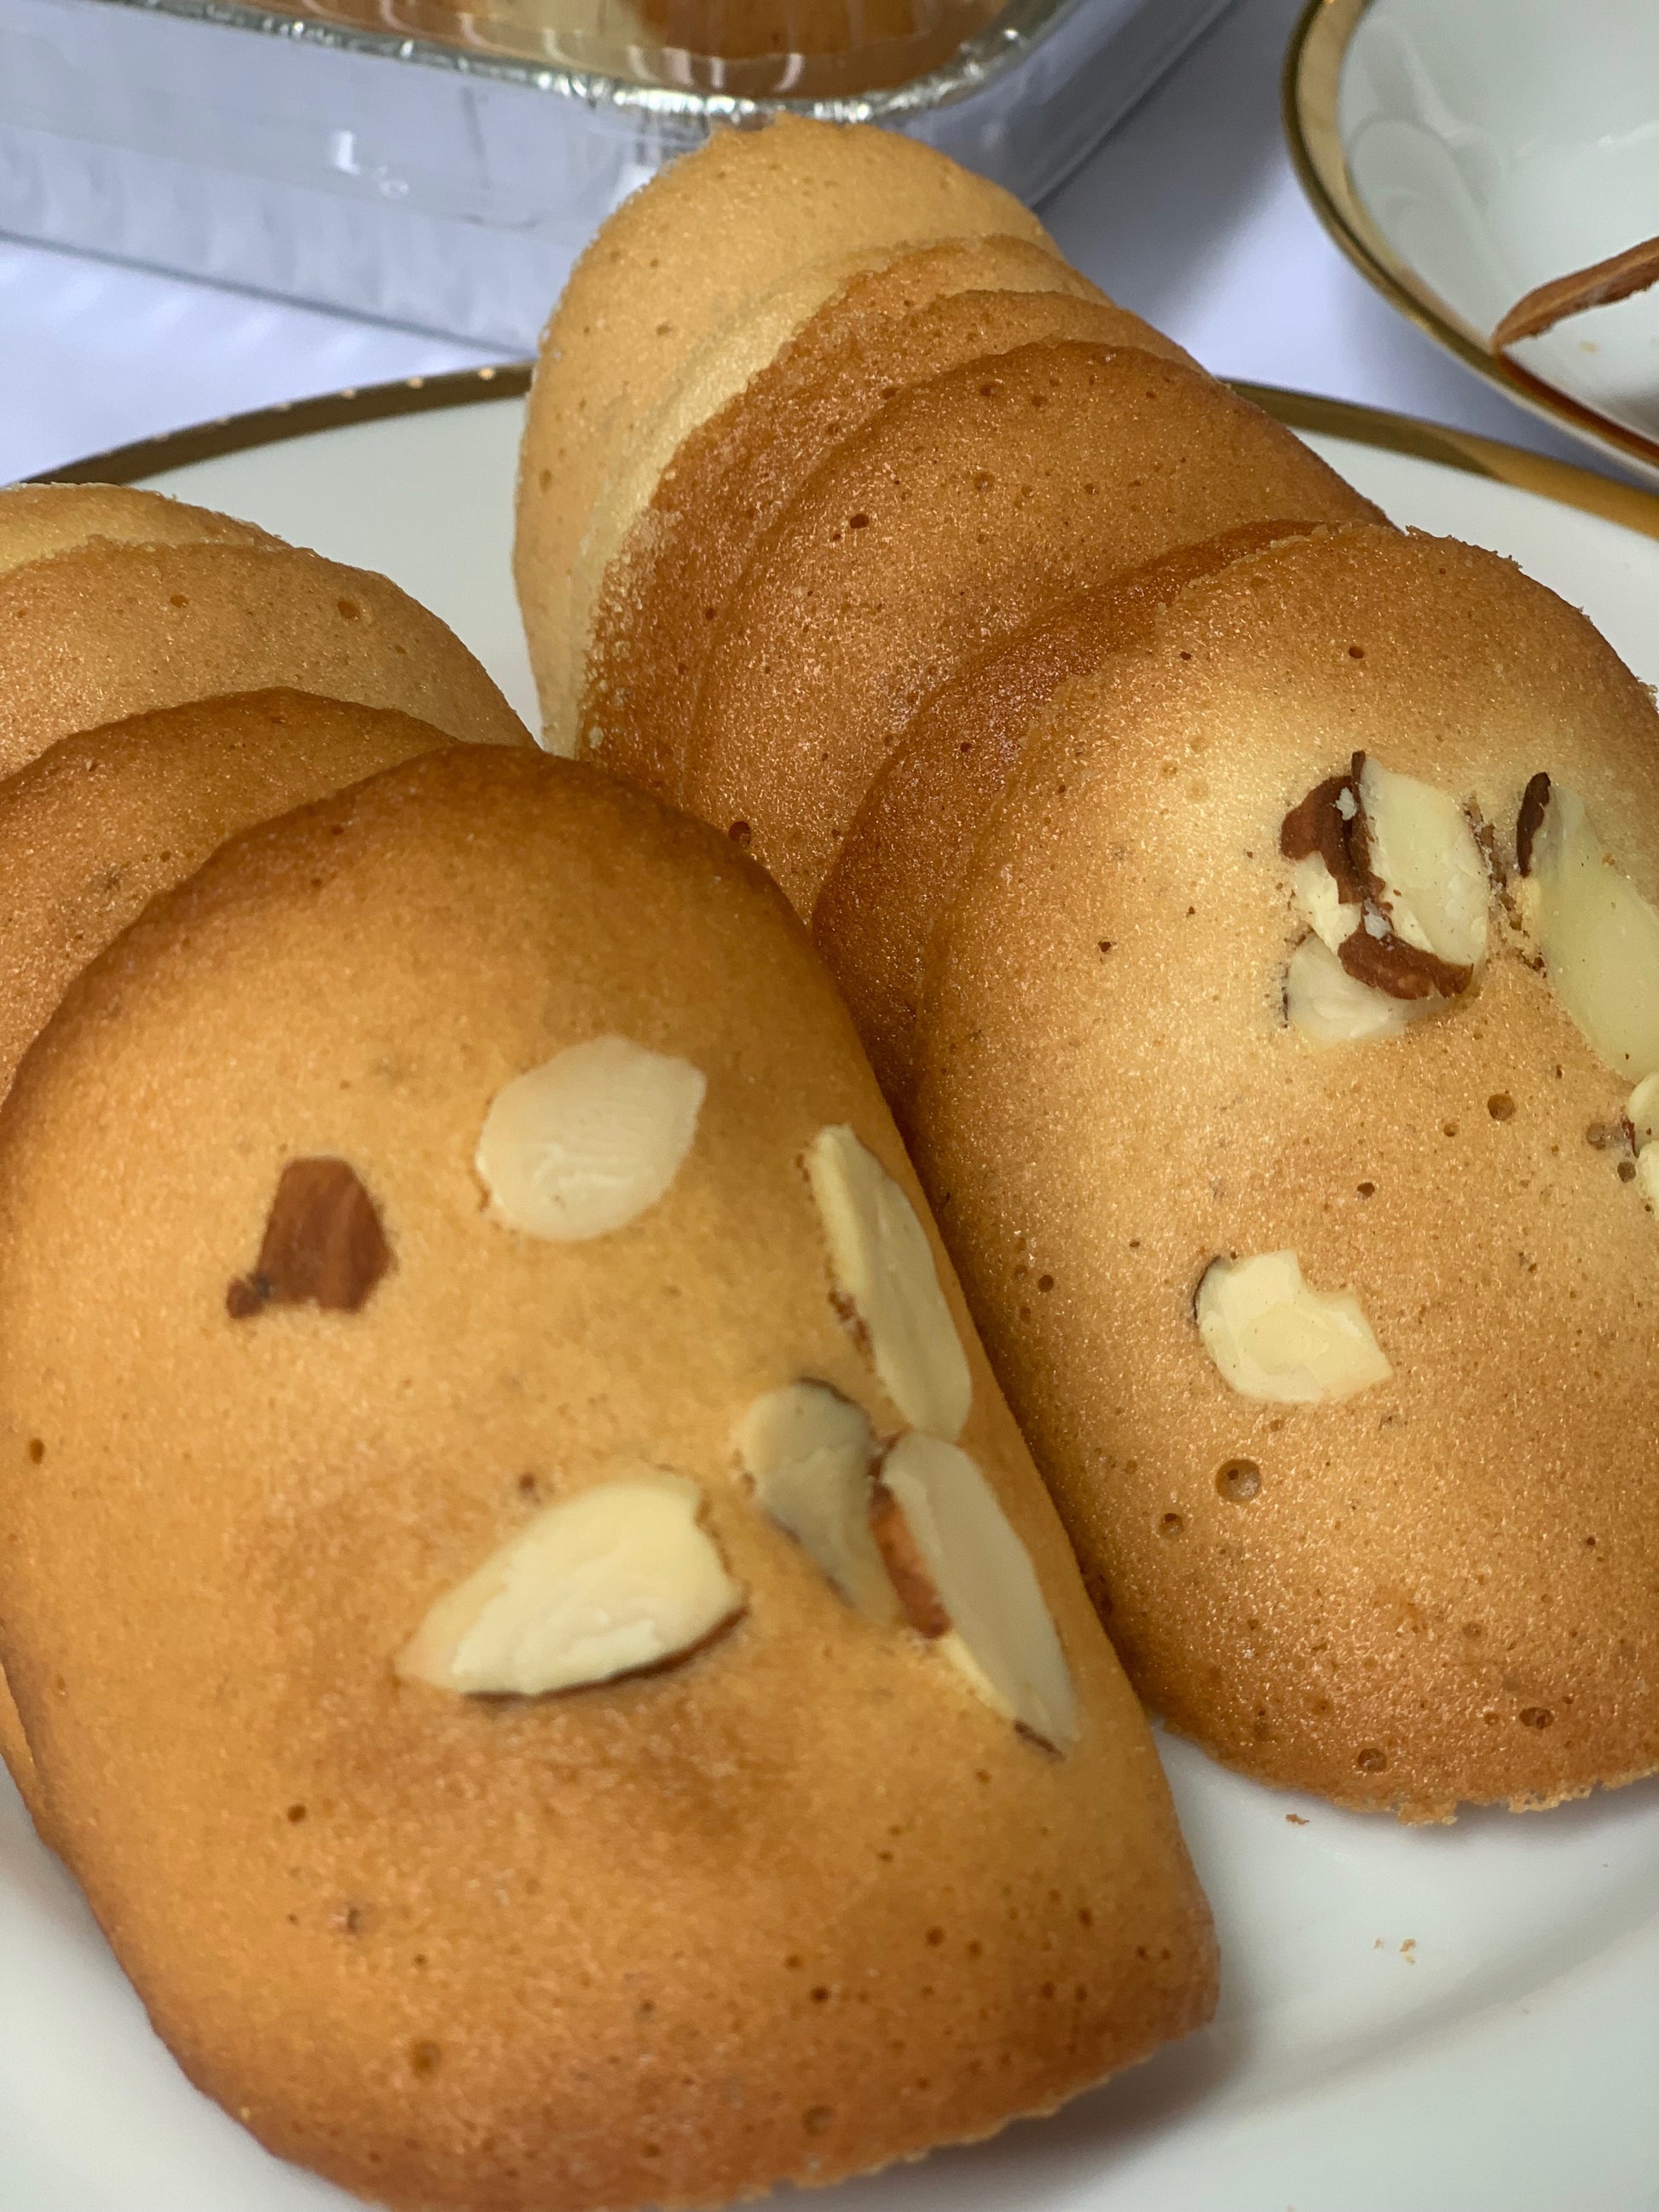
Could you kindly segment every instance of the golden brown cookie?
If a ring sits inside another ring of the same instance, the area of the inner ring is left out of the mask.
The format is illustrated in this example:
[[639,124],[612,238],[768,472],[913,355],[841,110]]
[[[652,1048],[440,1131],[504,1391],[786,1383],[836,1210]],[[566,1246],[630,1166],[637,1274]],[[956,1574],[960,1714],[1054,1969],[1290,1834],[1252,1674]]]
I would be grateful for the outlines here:
[[[230,834],[448,742],[443,733],[398,712],[349,706],[299,692],[271,691],[167,708],[59,743],[0,785],[0,881],[6,887],[0,925],[0,1096],[9,1084],[18,1060],[79,970],[136,917],[151,896],[188,876]],[[44,1834],[46,1812],[20,1723],[0,1672],[0,1753]]]
[[927,949],[935,921],[951,902],[977,838],[1018,763],[1026,735],[1060,686],[1139,640],[1159,610],[1188,584],[1282,538],[1305,533],[1307,525],[1269,520],[1244,526],[1166,556],[1104,587],[1079,593],[973,660],[922,706],[870,786],[815,902],[811,924],[815,942],[844,994],[890,1107],[905,1127]]
[[[1251,1775],[1415,1819],[1445,1817],[1460,1800],[1545,1805],[1659,1765],[1654,1342],[1659,1319],[1659,1182],[1634,1152],[1646,1123],[1630,1095],[1659,1023],[1659,728],[1651,699],[1580,616],[1494,556],[1436,539],[1358,528],[1262,553],[1182,595],[1146,652],[1120,656],[1061,694],[1033,738],[933,942],[914,1123],[930,1188],[1000,1374],[1065,1516],[1102,1612],[1144,1697],[1176,1728]],[[1601,984],[1600,1023],[1637,1022],[1626,1049],[1578,1026]],[[1569,851],[1575,799],[1595,836]]]
[[58,739],[132,714],[226,693],[282,687],[400,711],[429,722],[454,739],[520,744],[527,734],[487,673],[446,625],[384,577],[283,545],[208,542],[147,544],[94,540],[0,574],[0,775],[10,775]]
[[[898,387],[951,360],[951,325],[905,336],[908,319],[963,292],[1058,295],[1022,303],[1025,312],[1062,316],[1065,302],[1091,301],[1104,319],[1091,327],[1121,342],[1160,343],[1136,319],[1123,314],[1043,244],[994,234],[914,249],[866,250],[808,265],[744,305],[691,355],[657,404],[633,427],[598,495],[570,580],[571,692],[554,719],[583,751],[596,741],[584,699],[605,672],[592,663],[609,629],[623,619],[649,651],[656,623],[678,620],[683,588],[696,596],[699,621],[721,605],[755,541],[817,461]],[[690,557],[713,565],[708,578],[677,580],[672,568]],[[606,736],[608,767],[629,738],[625,720]],[[689,688],[672,654],[665,663],[678,695]],[[642,672],[629,692],[648,690],[651,676]],[[654,581],[658,561],[669,562],[660,587]],[[693,629],[694,651],[704,649],[704,632]],[[876,341],[874,359],[860,338]]]
[[58,742],[0,786],[0,1095],[9,1084],[17,1062],[77,972],[136,918],[152,896],[184,879],[235,831],[353,784],[386,768],[452,742],[442,731],[398,711],[356,706],[298,691],[279,690],[216,698],[155,711]]
[[664,169],[611,217],[575,267],[543,338],[520,459],[514,574],[550,738],[563,743],[561,702],[574,699],[568,584],[597,496],[631,430],[664,396],[696,349],[746,304],[781,284],[791,288],[792,315],[742,375],[754,369],[852,273],[848,258],[950,239],[1004,235],[1044,242],[1042,226],[1010,195],[915,141],[886,131],[781,117],[759,131],[717,131],[703,148]]
[[252,525],[152,492],[122,486],[22,483],[0,489],[0,575],[27,562],[73,550],[93,540],[150,545],[209,543],[278,546],[283,542]]
[[685,756],[684,799],[695,812],[748,842],[803,914],[810,909],[869,784],[920,705],[970,657],[1015,632],[1071,594],[1243,522],[1287,518],[1310,523],[1374,515],[1374,511],[1290,434],[1195,369],[1139,351],[1066,342],[1036,344],[951,370],[903,391],[823,465],[763,539],[719,623]]
[[1055,257],[1025,240],[994,239],[903,254],[853,277],[726,404],[647,463],[611,527],[591,529],[578,569],[579,601],[590,605],[578,749],[665,796],[679,796],[679,753],[717,622],[755,547],[815,468],[903,387],[962,362],[1045,338],[1073,337],[1185,358],[1137,318],[1113,307]]
[[119,1957],[185,2069],[276,2150],[394,2206],[605,2207],[721,2203],[787,2178],[821,2183],[1049,2106],[1201,2019],[1213,1996],[1212,1944],[1147,1731],[984,1360],[844,1009],[776,891],[726,842],[596,772],[527,753],[455,749],[235,838],[92,964],[24,1061],[0,1126],[0,1638],[67,1852]]
[[[1044,242],[993,234],[919,247],[866,246],[797,268],[744,302],[689,354],[653,405],[628,426],[595,496],[569,581],[572,694],[556,716],[561,728],[574,727],[587,647],[603,579],[681,450],[696,453],[710,425],[756,422],[755,405],[770,416],[769,432],[798,442],[805,410],[823,404],[816,386],[854,328],[904,316],[958,292],[1012,290],[1057,295],[1106,307],[1103,295]],[[1120,341],[1143,333],[1152,349],[1173,351],[1134,318],[1112,309]],[[735,484],[716,502],[717,530],[743,495]],[[793,391],[787,399],[775,373],[787,362]]]

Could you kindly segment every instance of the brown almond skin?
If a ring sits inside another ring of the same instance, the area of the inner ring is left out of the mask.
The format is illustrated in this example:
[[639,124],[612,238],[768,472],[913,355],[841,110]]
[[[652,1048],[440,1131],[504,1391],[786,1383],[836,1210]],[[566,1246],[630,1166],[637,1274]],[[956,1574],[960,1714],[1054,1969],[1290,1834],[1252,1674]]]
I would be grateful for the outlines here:
[[1198,370],[1137,350],[1066,342],[1031,345],[946,372],[902,392],[823,464],[758,547],[720,624],[686,757],[684,799],[716,827],[746,821],[755,852],[802,914],[808,914],[869,785],[922,702],[969,660],[1082,589],[1102,586],[1161,555],[1246,522],[1282,517],[1313,523],[1373,516],[1373,510],[1287,432]]
[[950,1632],[951,1619],[933,1580],[904,1510],[890,1490],[878,1479],[872,1486],[870,1512],[871,1530],[886,1566],[904,1617],[916,1633],[932,1640]]
[[[1659,1766],[1659,1504],[1654,1348],[1659,1324],[1659,1227],[1610,1145],[1625,1088],[1576,1030],[1495,901],[1492,946],[1472,992],[1389,1042],[1315,1048],[1284,1025],[1281,978],[1300,928],[1277,838],[1286,811],[1362,746],[1390,768],[1476,802],[1507,872],[1521,793],[1541,763],[1577,793],[1645,897],[1659,896],[1659,723],[1651,698],[1580,615],[1492,554],[1425,537],[1360,527],[1267,550],[1184,592],[1148,645],[1069,688],[1030,744],[934,942],[913,1126],[927,1182],[1002,1379],[1066,1521],[1102,1613],[1145,1698],[1177,1729],[1255,1778],[1415,1820],[1448,1818],[1460,1802],[1546,1805]],[[1221,1380],[1192,1323],[1192,1294],[1212,1255],[1290,1249],[1315,1286],[1353,1291],[1395,1370],[1391,1379],[1337,1404],[1286,1407],[1246,1399]],[[1243,1497],[1221,1479],[1244,1461],[1257,1478]]]
[[[1390,922],[1386,884],[1370,866],[1368,823],[1358,798],[1365,756],[1357,751],[1347,773],[1325,778],[1287,812],[1279,830],[1278,847],[1282,857],[1293,863],[1316,854],[1323,860],[1342,904],[1369,909],[1337,950],[1344,969],[1359,983],[1403,1001],[1456,997],[1470,988],[1474,968],[1447,962],[1395,936]],[[1346,795],[1354,808],[1352,818],[1344,818],[1339,802]]]
[[1046,337],[1078,337],[1184,360],[1179,350],[1134,317],[1112,306],[1054,255],[1028,240],[1001,238],[951,243],[906,254],[851,279],[731,402],[681,442],[653,498],[605,574],[591,633],[579,750],[670,799],[681,798],[681,751],[719,617],[764,534],[816,467],[904,387],[957,364]]
[[[1064,1759],[1027,1744],[913,1631],[859,1615],[748,1493],[732,1432],[754,1397],[807,1375],[857,1402],[884,1434],[899,1419],[835,1310],[829,1255],[800,1156],[823,1125],[849,1122],[920,1207],[921,1193],[834,988],[774,887],[725,840],[593,770],[521,750],[469,747],[433,754],[240,836],[147,912],[72,988],[0,1110],[0,1641],[65,1852],[150,2015],[190,2075],[274,2149],[383,2204],[530,2212],[726,2203],[785,2179],[821,2184],[1049,2106],[1202,2020],[1214,1999],[1214,1947],[1146,1724],[1093,1614],[1062,1531],[980,1352],[941,1246],[933,1249],[974,1382],[964,1439],[1033,1559],[1077,1683],[1083,1731]],[[749,1609],[730,1633],[678,1668],[559,1698],[479,1700],[398,1680],[392,1663],[432,1603],[550,1500],[608,1478],[620,1460],[687,1473]],[[504,1083],[581,1038],[611,1031],[693,1060],[708,1079],[695,1144],[665,1196],[612,1237],[554,1244],[492,1219],[471,1164],[485,1111]],[[283,1164],[297,1157],[349,1160],[373,1194],[395,1263],[355,1313],[296,1304],[232,1321],[224,1285],[258,1247]]]
[[1354,862],[1346,823],[1338,804],[1345,794],[1358,807],[1354,775],[1346,772],[1325,778],[1286,813],[1279,833],[1279,849],[1284,858],[1293,863],[1316,854],[1324,861],[1343,904],[1362,904],[1366,889]]
[[1530,873],[1534,844],[1547,813],[1552,787],[1548,773],[1536,772],[1527,782],[1517,812],[1515,843],[1516,873],[1523,878]]
[[1433,997],[1455,998],[1468,990],[1473,980],[1474,969],[1445,962],[1389,933],[1382,938],[1373,937],[1363,926],[1343,942],[1338,955],[1344,969],[1357,981],[1401,1001],[1418,1001]]
[[327,1158],[308,1158],[286,1162],[278,1181],[252,1274],[234,1280],[227,1294],[226,1309],[232,1320],[251,1318],[270,1305],[312,1303],[326,1311],[359,1311],[392,1261],[375,1202],[349,1162]]
[[881,769],[860,807],[811,911],[812,938],[843,992],[895,1116],[906,1127],[927,948],[935,923],[951,903],[978,837],[1015,768],[1030,728],[1062,685],[1095,667],[1108,653],[1132,648],[1158,610],[1188,583],[1305,527],[1285,520],[1247,525],[1170,555],[1100,590],[1084,592],[973,661],[924,705]]

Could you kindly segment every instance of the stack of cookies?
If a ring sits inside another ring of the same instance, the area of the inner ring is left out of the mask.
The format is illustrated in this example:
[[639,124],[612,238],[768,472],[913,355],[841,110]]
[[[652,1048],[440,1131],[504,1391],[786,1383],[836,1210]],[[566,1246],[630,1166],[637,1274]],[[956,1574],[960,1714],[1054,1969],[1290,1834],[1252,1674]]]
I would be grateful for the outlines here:
[[[16,486],[0,493],[0,837],[5,905],[0,939],[0,1097],[73,978],[162,890],[184,879],[234,831],[351,784],[382,768],[459,740],[525,744],[528,735],[481,666],[444,625],[381,576],[329,562],[229,517],[125,487]],[[44,1832],[48,1820],[30,1749],[0,1668],[0,1750]]]
[[[0,1013],[0,1742],[42,1833],[71,1866],[158,2029],[190,2075],[274,2149],[378,2202],[420,2208],[702,2205],[858,2172],[1045,2110],[1201,2021],[1215,1999],[1215,1948],[1149,1732],[987,1361],[887,1108],[836,989],[785,900],[732,841],[588,768],[540,757],[456,641],[386,586],[207,516],[120,494],[0,495],[21,558],[1,581],[64,670],[98,637],[118,724],[66,735],[67,679],[45,683],[0,803],[9,915]],[[262,690],[205,697],[254,564],[264,564]]]
[[416,715],[453,739],[522,744],[524,728],[474,659],[445,626],[383,576],[331,562],[240,522],[155,495],[112,487],[22,486],[6,491],[0,510],[0,774],[10,774],[58,739],[137,713],[211,696],[284,687]]
[[[905,1130],[981,1331],[1133,1680],[1170,1722],[1248,1773],[1414,1819],[1446,1818],[1461,1800],[1544,1805],[1659,1766],[1659,1504],[1652,1487],[1659,1131],[1659,721],[1651,699],[1582,617],[1492,555],[1395,531],[1291,437],[1078,281],[1021,212],[910,146],[797,122],[720,141],[648,186],[600,234],[550,325],[530,408],[520,484],[519,577],[550,741],[677,800],[762,860],[815,934]],[[605,332],[654,331],[648,370],[625,388],[594,359]]]

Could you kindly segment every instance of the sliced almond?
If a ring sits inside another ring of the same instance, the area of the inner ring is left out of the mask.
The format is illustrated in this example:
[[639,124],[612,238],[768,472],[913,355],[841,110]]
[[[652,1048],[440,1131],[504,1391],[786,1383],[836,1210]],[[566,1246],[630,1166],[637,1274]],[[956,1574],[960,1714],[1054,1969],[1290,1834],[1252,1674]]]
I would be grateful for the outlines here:
[[1355,980],[1327,942],[1316,934],[1304,939],[1291,955],[1286,971],[1285,1000],[1287,1022],[1310,1043],[1322,1047],[1376,1040],[1398,1035],[1422,1013],[1431,1010],[1434,1001],[1406,1001]]
[[[1431,785],[1387,770],[1363,753],[1356,753],[1347,775],[1332,776],[1314,787],[1285,817],[1279,832],[1279,852],[1290,862],[1296,902],[1315,933],[1359,985],[1402,1002],[1430,1006],[1466,991],[1486,951],[1492,880],[1479,841],[1462,806]],[[1308,982],[1321,974],[1316,965],[1305,970]]]
[[1351,847],[1352,827],[1358,812],[1358,801],[1351,779],[1337,775],[1319,783],[1284,817],[1279,834],[1279,851],[1291,865],[1293,891],[1304,918],[1321,940],[1334,953],[1361,923],[1364,889],[1354,865]]
[[702,1496],[695,1482],[664,1471],[643,1469],[544,1508],[465,1581],[438,1599],[393,1664],[398,1675],[459,1693],[532,1696],[608,1681],[687,1656],[739,1617],[745,1601],[712,1539],[698,1523]]
[[1552,779],[1547,772],[1537,772],[1527,781],[1518,809],[1516,837],[1517,873],[1525,879],[1531,875],[1534,842],[1543,824],[1552,793]]
[[1630,1126],[1635,1147],[1638,1153],[1659,1136],[1659,1072],[1646,1077],[1632,1092],[1626,1109],[1626,1119]]
[[823,1382],[795,1382],[755,1400],[740,1419],[733,1437],[738,1457],[764,1510],[804,1548],[841,1595],[859,1611],[883,1623],[899,1618],[898,1601],[871,1526],[872,1475],[878,1443],[864,1411]]
[[1529,784],[1516,839],[1528,888],[1523,903],[1552,986],[1571,1018],[1603,1061],[1627,1081],[1643,1079],[1659,1069],[1659,914],[1613,862],[1577,793],[1541,775]]
[[1454,969],[1474,969],[1486,951],[1491,880],[1471,824],[1458,801],[1428,783],[1393,772],[1365,756],[1357,775],[1364,861],[1371,877],[1373,896],[1388,917],[1395,935],[1407,945]]
[[927,1236],[907,1195],[849,1127],[837,1124],[821,1129],[805,1155],[807,1173],[828,1242],[835,1287],[890,1398],[908,1423],[952,1440],[959,1435],[970,1409],[971,1380],[967,1359],[940,1285]]
[[583,1241],[613,1232],[638,1217],[667,1193],[692,1145],[707,1085],[703,1073],[685,1059],[655,1053],[620,1036],[608,1035],[569,1048],[506,1085],[489,1104],[474,1160],[496,1218],[514,1228],[550,1241]]
[[904,1512],[890,1488],[879,1482],[874,1486],[868,1521],[902,1618],[915,1632],[931,1641],[951,1633],[952,1623]]
[[1656,1213],[1659,1213],[1659,1146],[1651,1146],[1638,1154],[1636,1163],[1638,1186],[1649,1206]]
[[1341,889],[1322,855],[1313,853],[1293,863],[1292,886],[1298,908],[1317,938],[1334,956],[1349,936],[1360,927],[1363,909],[1360,902],[1344,902]]
[[976,1463],[957,1447],[933,1436],[911,1431],[892,1446],[882,1464],[874,1524],[912,1621],[963,1674],[979,1697],[995,1711],[1058,1752],[1070,1748],[1078,1736],[1076,1696],[1066,1657],[1029,1553]]
[[251,1274],[234,1279],[227,1291],[226,1309],[232,1319],[246,1319],[272,1305],[313,1303],[327,1310],[359,1311],[392,1262],[378,1208],[351,1164],[331,1157],[311,1157],[288,1161],[283,1170],[266,1221],[258,1261]]
[[1201,1340],[1223,1377],[1237,1392],[1254,1399],[1279,1403],[1326,1403],[1344,1399],[1387,1379],[1394,1371],[1352,1292],[1322,1293],[1305,1284],[1296,1252],[1288,1250],[1212,1263],[1200,1284],[1194,1310]]

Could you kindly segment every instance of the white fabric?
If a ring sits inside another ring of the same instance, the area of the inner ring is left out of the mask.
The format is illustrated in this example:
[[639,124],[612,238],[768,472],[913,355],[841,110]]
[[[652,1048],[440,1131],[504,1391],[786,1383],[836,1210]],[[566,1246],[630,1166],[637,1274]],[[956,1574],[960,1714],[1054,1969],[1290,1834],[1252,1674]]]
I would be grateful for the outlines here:
[[[1584,461],[1586,451],[1484,386],[1383,302],[1340,256],[1304,200],[1285,150],[1279,114],[1278,77],[1299,0],[1239,0],[1043,210],[1064,250],[1115,297],[1164,329],[1216,373],[1371,403]],[[46,471],[87,454],[196,422],[335,388],[453,368],[500,357],[471,346],[0,239],[0,481]]]

